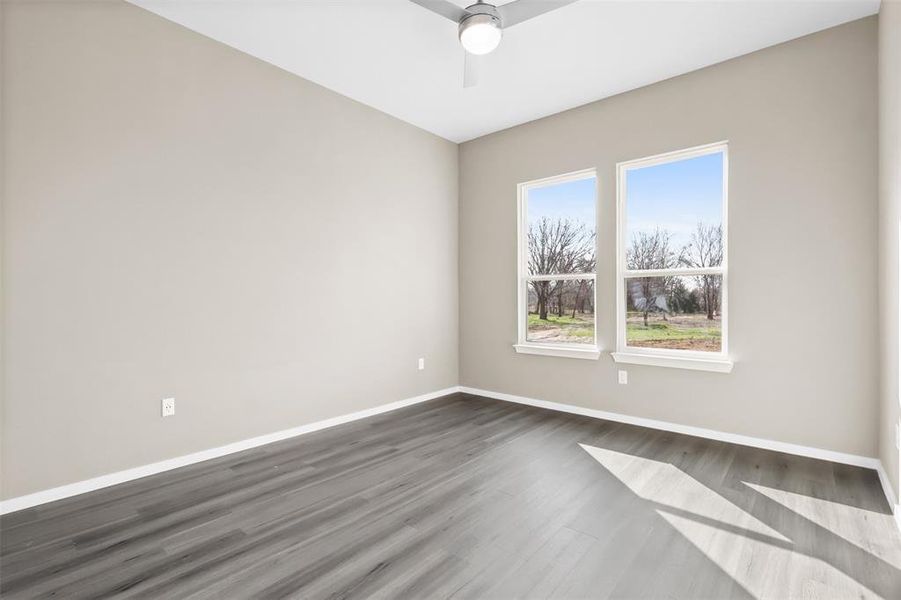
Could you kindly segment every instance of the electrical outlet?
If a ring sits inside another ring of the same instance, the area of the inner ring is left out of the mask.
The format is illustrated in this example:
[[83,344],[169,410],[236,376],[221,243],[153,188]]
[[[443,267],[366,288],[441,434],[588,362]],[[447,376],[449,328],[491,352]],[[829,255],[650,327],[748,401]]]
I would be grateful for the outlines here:
[[628,372],[624,370],[619,370],[618,373],[618,383],[624,385],[628,384]]
[[895,441],[896,449],[901,450],[901,423],[896,423],[895,428]]
[[425,368],[425,359],[423,358],[419,358],[418,361],[418,369],[420,370],[424,370]]
[[174,416],[175,412],[175,397],[171,398],[167,398],[162,400],[161,405],[162,417]]

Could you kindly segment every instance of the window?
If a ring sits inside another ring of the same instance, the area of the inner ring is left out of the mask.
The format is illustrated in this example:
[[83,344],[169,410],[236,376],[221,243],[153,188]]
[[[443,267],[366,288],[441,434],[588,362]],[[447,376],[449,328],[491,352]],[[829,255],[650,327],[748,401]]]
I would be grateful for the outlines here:
[[617,350],[613,359],[623,362],[727,372],[733,367],[727,356],[727,232],[726,225],[728,154],[726,143],[711,145],[618,164]]
[[595,359],[599,356],[596,337],[596,203],[597,192],[595,171],[589,170],[521,184],[518,188],[519,217],[518,340],[516,351],[524,353]]

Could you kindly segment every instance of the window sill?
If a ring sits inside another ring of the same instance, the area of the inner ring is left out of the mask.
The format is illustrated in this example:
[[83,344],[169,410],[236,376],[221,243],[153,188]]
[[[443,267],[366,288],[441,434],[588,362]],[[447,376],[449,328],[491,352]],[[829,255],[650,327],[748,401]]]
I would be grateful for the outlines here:
[[621,352],[613,352],[612,356],[615,362],[622,363],[662,367],[725,373],[732,372],[733,362],[727,359],[713,359],[655,355]]
[[600,355],[600,350],[595,346],[589,346],[585,348],[566,347],[549,345],[527,344],[515,344],[514,347],[517,353],[582,359],[593,360],[597,360]]

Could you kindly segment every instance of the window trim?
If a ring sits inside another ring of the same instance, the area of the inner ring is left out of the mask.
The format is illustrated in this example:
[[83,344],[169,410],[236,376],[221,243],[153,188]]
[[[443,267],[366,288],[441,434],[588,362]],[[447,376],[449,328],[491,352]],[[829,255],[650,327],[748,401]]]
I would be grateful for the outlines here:
[[[729,155],[728,140],[727,140],[617,163],[616,259],[616,350],[612,355],[614,362],[720,372],[731,372],[733,365],[728,353],[728,271],[728,197]],[[723,260],[719,267],[701,268],[683,268],[637,271],[626,269],[626,236],[625,227],[627,222],[626,205],[626,175],[631,170],[659,165],[717,153],[723,153],[723,191],[722,198]],[[721,305],[721,351],[716,353],[700,351],[635,347],[627,345],[626,331],[625,280],[630,277],[645,276],[701,275],[703,274],[717,274],[722,276]]]
[[[528,275],[527,258],[528,249],[525,235],[528,230],[527,220],[528,216],[527,203],[529,190],[551,185],[594,178],[595,182],[594,210],[595,216],[595,226],[597,230],[600,187],[596,168],[588,168],[580,170],[525,182],[517,184],[517,312],[517,343],[512,345],[517,353],[595,360],[599,358],[601,350],[598,344],[598,290],[597,279],[598,235],[595,236],[595,269],[593,273],[542,275]],[[528,303],[528,292],[527,281],[533,280],[590,279],[594,281],[594,344],[545,344],[527,341]]]

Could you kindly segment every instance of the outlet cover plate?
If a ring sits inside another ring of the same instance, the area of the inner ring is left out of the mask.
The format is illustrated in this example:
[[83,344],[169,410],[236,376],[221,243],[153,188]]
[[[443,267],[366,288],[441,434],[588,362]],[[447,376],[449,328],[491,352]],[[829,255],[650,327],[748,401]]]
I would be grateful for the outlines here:
[[162,400],[161,405],[161,412],[163,417],[173,416],[175,413],[175,397],[171,398],[166,398]]

